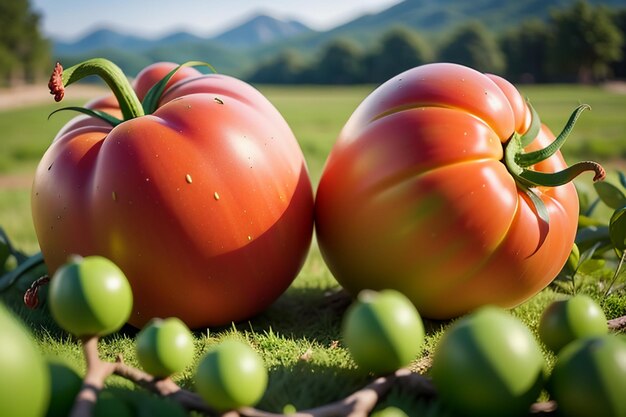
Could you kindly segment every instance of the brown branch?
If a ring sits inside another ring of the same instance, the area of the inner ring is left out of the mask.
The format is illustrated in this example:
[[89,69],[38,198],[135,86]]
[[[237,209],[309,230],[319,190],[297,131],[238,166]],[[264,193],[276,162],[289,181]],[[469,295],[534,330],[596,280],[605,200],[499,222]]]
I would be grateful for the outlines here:
[[557,409],[557,405],[555,401],[546,401],[544,402],[539,402],[535,403],[531,406],[530,413],[533,416],[551,416],[555,415]]
[[119,376],[131,381],[145,389],[163,397],[169,398],[177,402],[184,408],[189,411],[196,411],[205,415],[214,416],[220,415],[218,413],[206,405],[206,404],[198,394],[181,388],[170,378],[164,378],[160,379],[136,368],[126,365],[119,355],[114,365],[114,373]]
[[114,373],[114,364],[102,361],[99,357],[98,348],[97,349],[98,339],[97,335],[81,340],[84,356],[86,361],[87,371],[83,381],[83,384],[76,398],[72,409],[70,413],[70,417],[87,417],[91,416],[99,394],[103,387],[105,379]]
[[609,320],[608,319],[607,325],[608,323],[608,328],[612,331],[618,332],[626,329],[626,316],[622,316]]
[[[172,399],[189,411],[195,411],[207,416],[236,417],[278,417],[284,415],[246,407],[221,414],[209,407],[198,394],[182,388],[169,378],[157,378],[143,371],[125,364],[120,355],[114,363],[102,361],[99,357],[97,347],[98,337],[82,339],[83,349],[87,365],[87,371],[82,388],[77,397],[70,417],[90,417],[97,399],[98,393],[103,389],[105,379],[114,374],[124,378],[160,396]],[[366,417],[394,386],[398,386],[422,398],[431,399],[437,396],[435,388],[430,379],[409,369],[400,369],[392,374],[379,377],[361,389],[341,400],[318,407],[290,414],[291,417]],[[534,403],[528,413],[533,416],[554,416],[558,405],[553,401]],[[626,315],[608,321],[609,330],[616,331],[626,330]]]
[[[379,377],[361,389],[341,400],[315,408],[297,412],[289,415],[291,417],[367,417],[374,408],[388,393],[393,386],[401,386],[408,389],[416,395],[431,398],[436,394],[430,379],[406,369],[400,369],[392,374]],[[223,417],[277,417],[284,415],[267,412],[252,408],[243,408],[223,415]]]

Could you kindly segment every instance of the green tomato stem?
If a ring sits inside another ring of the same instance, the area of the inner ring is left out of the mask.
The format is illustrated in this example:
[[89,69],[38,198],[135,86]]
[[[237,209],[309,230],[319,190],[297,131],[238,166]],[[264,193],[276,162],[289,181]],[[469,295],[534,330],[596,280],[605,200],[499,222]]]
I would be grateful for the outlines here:
[[[504,162],[510,172],[518,183],[527,187],[535,187],[539,186],[554,187],[568,183],[582,173],[588,171],[594,172],[594,181],[599,181],[605,179],[606,173],[601,164],[591,161],[579,162],[560,171],[552,173],[547,173],[535,171],[528,168],[551,157],[561,148],[582,112],[590,107],[584,103],[573,112],[561,134],[550,144],[541,150],[525,153],[524,149],[526,141],[525,136],[514,133],[505,148]],[[533,125],[539,123],[537,114],[533,110]]]
[[520,188],[528,195],[538,214],[544,222],[549,223],[548,213],[542,200],[533,192],[532,188],[540,186],[549,187],[554,187],[566,184],[585,171],[591,171],[595,173],[593,180],[598,181],[605,179],[606,173],[601,164],[591,161],[579,162],[560,171],[552,173],[533,171],[530,167],[551,157],[562,147],[582,112],[590,107],[584,104],[575,109],[563,130],[553,142],[541,150],[527,153],[523,149],[533,141],[539,132],[541,125],[538,114],[528,102],[532,117],[531,125],[524,135],[514,133],[505,146],[504,155],[504,163]]
[[[516,155],[516,163],[522,167],[528,167],[544,160],[556,153],[562,146],[571,132],[577,120],[583,111],[592,108],[586,104],[582,104],[572,113],[563,130],[552,143],[545,148],[537,151],[526,153],[520,153]],[[537,125],[541,124],[537,121],[539,120],[537,113],[533,111],[533,125],[536,119]],[[524,144],[524,140],[522,138],[522,144]]]
[[141,103],[128,80],[120,68],[109,60],[101,58],[94,58],[83,62],[64,70],[60,63],[57,63],[51,76],[48,86],[56,102],[63,100],[65,87],[87,76],[94,75],[98,76],[106,82],[118,101],[124,120],[128,120],[134,118],[142,116],[145,114]]
[[528,146],[537,136],[541,128],[541,122],[538,114],[532,105],[527,100],[527,105],[531,113],[531,123],[529,127],[526,132],[521,136],[520,140],[523,148],[524,147]]

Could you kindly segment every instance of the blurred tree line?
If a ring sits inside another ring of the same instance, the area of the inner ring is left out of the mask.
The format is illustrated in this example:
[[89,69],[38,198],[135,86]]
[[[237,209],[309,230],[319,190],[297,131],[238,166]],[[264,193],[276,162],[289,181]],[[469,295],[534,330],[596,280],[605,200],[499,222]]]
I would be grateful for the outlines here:
[[342,84],[351,83],[380,83],[399,73],[412,67],[435,61],[455,62],[472,67],[482,72],[488,72],[502,75],[514,82],[587,82],[602,81],[609,78],[626,78],[626,9],[612,10],[602,6],[593,6],[585,1],[580,0],[569,7],[555,10],[547,21],[537,19],[524,22],[519,26],[497,36],[479,22],[471,22],[459,27],[439,42],[435,42],[412,29],[401,27],[394,28],[382,36],[376,47],[366,51],[349,39],[337,39],[326,45],[315,59],[308,61],[295,50],[285,50],[270,60],[259,65],[249,77],[250,82],[279,84],[284,83]]
[[[626,8],[618,10],[592,5],[583,0],[578,0],[568,7],[554,10],[549,19],[526,21],[504,33],[495,34],[479,22],[467,23],[440,38],[403,27],[394,28],[383,35],[376,45],[365,50],[349,39],[336,39],[323,47],[315,57],[309,58],[294,50],[285,50],[255,68],[247,79],[255,83],[300,83],[325,84],[380,83],[409,68],[434,61],[458,62],[484,72],[500,74],[514,82],[593,82],[613,78],[626,79]],[[51,66],[51,43],[40,33],[40,16],[32,10],[28,0],[0,0],[0,86],[35,81],[46,77]]]
[[6,86],[11,84],[36,81],[50,72],[50,54],[51,46],[40,32],[40,16],[31,10],[28,0],[0,0],[0,86]]

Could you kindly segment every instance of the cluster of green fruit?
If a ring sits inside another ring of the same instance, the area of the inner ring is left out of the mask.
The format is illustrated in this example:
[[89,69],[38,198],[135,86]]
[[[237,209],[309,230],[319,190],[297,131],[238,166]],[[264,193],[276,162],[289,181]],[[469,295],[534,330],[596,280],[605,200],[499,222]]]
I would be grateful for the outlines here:
[[[590,297],[578,295],[552,304],[542,314],[538,331],[542,343],[557,355],[553,370],[549,372],[539,344],[533,334],[521,321],[502,309],[490,306],[483,307],[453,323],[444,333],[435,351],[430,374],[441,401],[454,415],[473,416],[525,416],[544,388],[557,403],[560,414],[568,417],[585,416],[626,416],[626,397],[623,392],[626,382],[626,338],[608,333],[607,320],[602,310]],[[378,373],[389,372],[408,365],[420,352],[424,336],[423,324],[417,311],[403,295],[394,291],[386,290],[378,293],[364,292],[347,313],[344,323],[344,340],[355,361],[362,367]],[[390,415],[397,416],[399,410],[390,408]],[[384,409],[379,415],[386,415]]]
[[[541,341],[558,356],[553,369],[549,372],[539,344],[529,328],[503,309],[486,306],[454,322],[444,333],[434,353],[431,371],[432,380],[442,403],[455,414],[474,416],[525,416],[544,388],[548,390],[564,416],[588,416],[595,415],[626,416],[626,398],[621,391],[626,384],[626,338],[608,334],[607,321],[601,308],[590,298],[578,295],[552,304],[543,312],[538,329]],[[44,361],[24,327],[0,304],[0,370],[0,416],[31,416],[67,416],[83,383],[79,375],[65,365]],[[48,299],[52,315],[61,327],[84,341],[118,331],[127,320],[132,308],[132,292],[122,270],[103,257],[74,258],[59,270],[51,281]],[[425,334],[423,322],[414,305],[400,292],[389,290],[379,291],[362,291],[346,313],[342,327],[343,340],[354,360],[360,367],[377,374],[387,374],[410,364],[421,352]],[[248,344],[229,339],[209,350],[199,362],[194,377],[196,391],[209,407],[221,411],[256,405],[267,388],[268,374],[261,358]],[[177,318],[153,319],[137,334],[136,347],[137,360],[145,371],[160,380],[187,369],[194,359],[193,336],[185,324]],[[134,415],[130,404],[105,391],[100,393],[93,415],[105,415],[115,409],[116,415]],[[185,415],[183,409],[174,404],[168,415]],[[398,415],[402,415],[399,409],[390,410]]]
[[[0,303],[0,367],[2,374],[0,385],[0,415],[25,417],[48,416],[68,416],[73,406],[75,398],[84,383],[75,371],[62,363],[44,360],[23,325]],[[127,321],[132,308],[132,294],[130,286],[121,270],[106,258],[94,257],[74,258],[57,271],[51,282],[48,299],[52,315],[60,326],[83,341],[118,331]],[[194,377],[197,392],[211,408],[221,411],[257,404],[265,391],[268,377],[266,369],[259,355],[247,345],[235,340],[227,340],[209,350],[200,361]],[[177,318],[153,319],[137,334],[136,345],[137,360],[145,371],[159,379],[167,378],[189,366],[194,358],[193,336],[188,327]],[[134,415],[132,400],[124,401],[124,394],[116,395],[111,391],[100,392],[93,415]],[[167,408],[170,416],[185,415],[182,409],[174,404]],[[148,398],[141,399],[144,412]],[[162,403],[154,407],[164,407]]]

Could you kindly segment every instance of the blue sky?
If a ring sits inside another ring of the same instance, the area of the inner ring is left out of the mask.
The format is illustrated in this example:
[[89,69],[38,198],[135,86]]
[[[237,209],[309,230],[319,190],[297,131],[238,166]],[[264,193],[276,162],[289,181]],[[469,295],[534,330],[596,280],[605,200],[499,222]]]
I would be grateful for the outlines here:
[[379,11],[399,2],[401,0],[273,0],[267,1],[249,0],[98,0],[33,0],[31,4],[43,17],[43,30],[46,35],[65,40],[75,39],[96,28],[109,27],[126,33],[155,37],[175,31],[184,30],[203,36],[216,34],[241,22],[255,13],[262,12],[281,18],[293,18],[299,20],[315,29],[324,30],[348,21],[365,13]]

